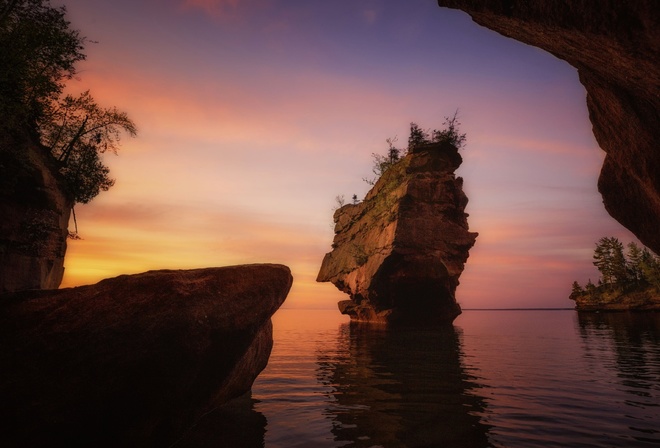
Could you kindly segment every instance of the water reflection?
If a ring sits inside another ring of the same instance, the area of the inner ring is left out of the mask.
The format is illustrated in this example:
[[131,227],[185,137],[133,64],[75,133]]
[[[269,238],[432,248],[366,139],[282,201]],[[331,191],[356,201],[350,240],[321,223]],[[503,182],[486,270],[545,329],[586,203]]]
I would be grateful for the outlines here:
[[649,312],[595,313],[579,312],[578,317],[579,333],[584,345],[585,356],[597,364],[607,363],[616,370],[619,384],[618,390],[625,394],[623,414],[630,420],[629,428],[638,442],[648,442],[660,445],[660,427],[654,417],[660,405],[660,313]]
[[339,446],[354,447],[420,447],[424,446],[461,447],[488,447],[488,426],[482,423],[477,415],[483,411],[484,401],[470,392],[475,386],[461,364],[460,333],[453,327],[438,329],[386,329],[353,324],[345,324],[340,327],[336,346],[326,345],[318,350],[318,380],[330,390],[327,415],[332,421],[332,432],[337,442],[350,442]]
[[263,448],[265,444],[264,439],[267,421],[264,415],[254,409],[254,401],[250,394],[246,395],[230,402],[224,406],[213,411],[205,416],[178,441],[171,448]]

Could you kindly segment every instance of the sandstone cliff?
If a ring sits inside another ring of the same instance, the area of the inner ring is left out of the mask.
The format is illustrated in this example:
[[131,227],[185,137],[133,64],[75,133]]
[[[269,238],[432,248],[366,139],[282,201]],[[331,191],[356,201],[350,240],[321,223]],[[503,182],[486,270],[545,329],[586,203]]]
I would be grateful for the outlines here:
[[249,265],[184,271],[156,271],[104,280],[94,285],[60,290],[25,291],[0,295],[0,400],[0,420],[2,447],[56,446],[135,447],[168,447],[203,414],[231,399],[249,391],[255,378],[266,365],[272,347],[271,316],[285,300],[292,283],[289,268],[278,265]]
[[0,145],[0,293],[29,289],[50,289],[59,287],[63,276],[69,218],[73,202],[66,192],[63,181],[47,149],[35,142],[37,138],[2,138]]
[[430,144],[420,147],[385,172],[367,195],[362,203],[345,205],[334,212],[335,234],[332,252],[326,254],[316,281],[330,281],[342,291],[350,295],[351,300],[339,302],[340,311],[357,321],[396,322],[450,322],[461,312],[454,295],[461,273],[477,234],[468,231],[467,214],[463,213],[468,200],[462,189],[462,178],[456,178],[454,173],[463,161],[456,148],[447,144]]
[[469,14],[475,22],[514,39],[539,47],[566,61],[578,69],[579,77],[587,92],[587,103],[595,137],[606,155],[598,183],[607,212],[630,230],[649,248],[660,253],[660,97],[660,9],[656,0],[621,1],[617,0],[541,0],[531,2],[527,0],[438,0],[438,5],[461,9]]

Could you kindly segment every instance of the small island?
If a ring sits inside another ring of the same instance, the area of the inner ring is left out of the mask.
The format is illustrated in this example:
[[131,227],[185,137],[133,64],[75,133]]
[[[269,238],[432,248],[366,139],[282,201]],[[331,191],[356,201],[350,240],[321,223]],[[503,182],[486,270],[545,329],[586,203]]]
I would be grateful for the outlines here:
[[569,298],[576,302],[576,309],[580,311],[597,311],[660,310],[660,257],[655,255],[646,248],[641,248],[634,242],[629,243],[625,252],[623,244],[616,237],[603,237],[597,242],[593,257],[593,262],[602,276],[595,285],[590,279],[584,287],[575,281]]

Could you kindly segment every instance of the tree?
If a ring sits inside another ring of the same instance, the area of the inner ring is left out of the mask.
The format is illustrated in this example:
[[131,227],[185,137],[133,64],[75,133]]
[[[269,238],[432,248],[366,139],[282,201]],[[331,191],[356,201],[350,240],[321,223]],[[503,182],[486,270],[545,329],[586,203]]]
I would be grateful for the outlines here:
[[83,52],[86,39],[76,30],[72,30],[65,17],[66,7],[52,7],[49,0],[0,0],[0,47],[3,51],[0,60],[0,130],[2,134],[1,144],[7,144],[6,136],[29,134],[36,135],[44,146],[48,148],[59,165],[74,203],[87,203],[101,191],[105,191],[113,185],[114,181],[108,177],[109,169],[101,162],[101,154],[109,151],[116,153],[119,147],[120,137],[124,131],[131,136],[136,136],[136,126],[125,113],[113,108],[104,109],[98,106],[88,91],[76,97],[69,95],[62,97],[66,83],[76,75],[76,63],[87,58]]
[[430,142],[428,134],[424,131],[415,123],[411,121],[410,126],[410,133],[408,141],[408,152],[411,152],[417,147]]
[[642,251],[640,266],[643,280],[660,290],[660,258],[653,255],[646,247]]
[[445,121],[443,123],[445,128],[441,130],[433,130],[433,142],[446,142],[459,149],[464,148],[466,140],[466,133],[459,133],[459,127],[461,123],[458,120],[458,108],[452,117],[445,117]]
[[643,278],[642,266],[643,252],[641,248],[634,242],[630,242],[627,246],[628,250],[627,255],[628,264],[627,262],[629,276],[632,281],[636,282],[640,282]]
[[593,297],[596,294],[597,290],[596,286],[595,286],[591,280],[590,278],[585,286],[585,289],[588,294]]
[[603,237],[597,242],[593,257],[594,261],[593,263],[601,273],[604,284],[612,285],[613,284],[624,284],[628,279],[628,272],[626,260],[623,251],[623,245],[616,237]]
[[119,147],[122,131],[134,137],[137,132],[135,124],[126,114],[113,107],[105,109],[98,106],[87,90],[77,97],[68,95],[54,107],[49,115],[39,122],[42,143],[51,149],[51,153],[59,163],[75,202],[80,203],[87,203],[102,191],[107,191],[115,182],[108,177],[109,170],[100,159],[100,154],[110,151],[116,154]]
[[66,82],[76,75],[75,63],[87,58],[83,51],[85,40],[76,30],[69,29],[69,22],[65,19],[66,7],[51,7],[49,0],[0,0],[0,46],[3,50],[0,60],[0,112],[3,131],[10,132],[30,126],[34,128],[36,122],[48,113],[53,103],[60,97]]
[[388,150],[385,156],[376,153],[372,153],[373,164],[372,167],[372,172],[377,177],[370,179],[364,178],[362,179],[370,185],[374,185],[379,178],[392,166],[400,160],[400,156],[401,150],[393,144],[397,141],[397,137],[385,139],[388,145]]
[[[452,117],[446,117],[444,122],[445,128],[442,130],[434,130],[432,138],[414,122],[410,122],[410,134],[408,140],[408,153],[412,152],[416,147],[426,144],[433,143],[441,143],[446,142],[458,149],[462,148],[466,140],[466,135],[459,133],[458,109]],[[388,150],[385,156],[376,153],[372,153],[373,162],[372,171],[376,177],[371,179],[367,178],[362,179],[370,185],[374,185],[384,172],[399,161],[401,157],[401,150],[394,145],[396,138],[387,138]]]
[[569,297],[571,300],[575,300],[578,296],[582,295],[585,291],[584,290],[577,281],[574,281],[572,285],[572,289],[571,293]]

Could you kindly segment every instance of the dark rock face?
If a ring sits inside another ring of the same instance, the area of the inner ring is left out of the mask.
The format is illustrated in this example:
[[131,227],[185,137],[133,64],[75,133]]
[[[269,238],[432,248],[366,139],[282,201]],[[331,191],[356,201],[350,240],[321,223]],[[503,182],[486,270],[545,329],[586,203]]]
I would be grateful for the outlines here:
[[156,447],[168,446],[201,416],[229,400],[249,391],[255,378],[266,365],[272,345],[271,316],[285,300],[292,283],[289,268],[279,265],[248,265],[183,271],[156,271],[104,280],[94,285],[60,290],[26,291],[0,295],[0,407],[3,447],[35,446]]
[[13,139],[1,138],[0,146],[0,293],[30,289],[53,289],[60,285],[64,271],[64,258],[68,233],[68,224],[72,203],[71,199],[66,195],[64,185],[52,158],[45,148],[29,139]]
[[468,231],[467,214],[463,213],[468,200],[462,190],[463,179],[455,177],[454,172],[463,162],[455,147],[449,145],[427,145],[408,155],[382,175],[362,203],[346,205],[336,211],[334,216],[335,226],[334,250],[326,255],[316,281],[330,281],[342,291],[350,295],[351,299],[339,303],[340,311],[357,321],[392,323],[427,323],[450,322],[462,312],[455,299],[455,291],[470,249],[474,244],[477,234]]
[[469,14],[475,22],[516,40],[539,47],[566,61],[578,69],[579,77],[587,92],[587,103],[595,137],[603,150],[607,153],[598,183],[607,211],[618,221],[633,232],[647,246],[660,254],[660,83],[660,9],[656,0],[638,0],[630,2],[615,0],[541,0],[532,2],[525,0],[438,0],[439,5],[463,10]]

